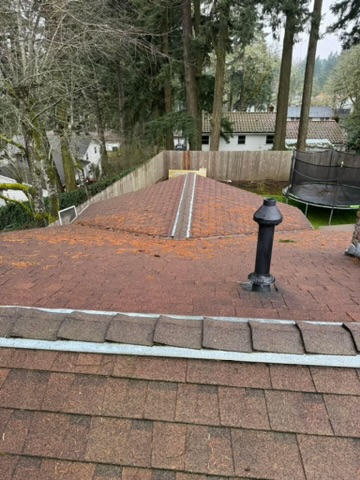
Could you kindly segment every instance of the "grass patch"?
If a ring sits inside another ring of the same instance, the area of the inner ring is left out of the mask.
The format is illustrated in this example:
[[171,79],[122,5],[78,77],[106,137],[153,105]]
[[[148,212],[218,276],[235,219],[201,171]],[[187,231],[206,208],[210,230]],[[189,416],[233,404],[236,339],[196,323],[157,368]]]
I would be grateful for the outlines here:
[[[308,208],[307,217],[310,222],[315,229],[324,226],[328,226],[331,213],[331,208],[323,208],[309,205]],[[356,216],[357,210],[356,209],[352,210],[334,210],[331,222],[331,225],[335,225],[354,224],[355,226],[356,220]],[[287,204],[294,206],[298,208],[305,214],[306,205],[289,199]],[[277,198],[278,202],[282,203],[286,203],[286,198],[280,194]]]
[[[257,185],[253,183],[247,185],[243,183],[235,186],[260,195],[266,198],[275,198],[280,203],[287,203],[300,209],[305,214],[306,205],[301,203],[296,202],[290,199],[286,202],[286,198],[282,194],[282,182],[278,185],[276,185],[276,181],[268,184],[261,183]],[[331,209],[312,206],[308,206],[307,218],[315,229],[324,226],[328,226],[331,212]],[[357,211],[356,209],[352,210],[334,210],[332,218],[331,225],[355,224],[357,219],[356,217]],[[270,185],[269,189],[265,188]]]

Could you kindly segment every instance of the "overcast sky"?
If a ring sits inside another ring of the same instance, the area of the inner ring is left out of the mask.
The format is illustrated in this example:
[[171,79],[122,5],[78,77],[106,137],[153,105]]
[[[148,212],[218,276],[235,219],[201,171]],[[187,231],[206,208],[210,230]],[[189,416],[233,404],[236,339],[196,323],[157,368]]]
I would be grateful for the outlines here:
[[[323,35],[318,42],[317,49],[317,56],[323,58],[327,58],[331,52],[341,52],[341,44],[336,34],[325,34],[325,31],[328,25],[332,23],[334,18],[330,10],[330,6],[333,2],[333,0],[323,0],[322,13],[323,11],[321,29]],[[295,62],[301,59],[306,58],[308,45],[308,32],[301,35],[301,41],[295,44],[293,58]],[[281,51],[281,44],[275,44],[273,46]]]

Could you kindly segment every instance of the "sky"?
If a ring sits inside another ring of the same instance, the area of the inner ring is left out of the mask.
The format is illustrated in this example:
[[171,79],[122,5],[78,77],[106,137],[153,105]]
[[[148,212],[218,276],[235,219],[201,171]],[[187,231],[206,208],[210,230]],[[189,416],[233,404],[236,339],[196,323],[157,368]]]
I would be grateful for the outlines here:
[[[335,52],[339,53],[341,50],[341,44],[337,34],[325,34],[326,27],[333,22],[334,18],[330,10],[330,6],[335,0],[323,0],[321,29],[322,37],[318,42],[317,49],[317,55],[321,58],[327,58],[331,52],[335,53]],[[296,43],[294,47],[293,60],[294,62],[306,58],[307,52],[309,31],[300,36],[300,41]],[[274,42],[273,46],[280,51],[282,47],[280,43]],[[312,4],[311,9],[312,11]]]

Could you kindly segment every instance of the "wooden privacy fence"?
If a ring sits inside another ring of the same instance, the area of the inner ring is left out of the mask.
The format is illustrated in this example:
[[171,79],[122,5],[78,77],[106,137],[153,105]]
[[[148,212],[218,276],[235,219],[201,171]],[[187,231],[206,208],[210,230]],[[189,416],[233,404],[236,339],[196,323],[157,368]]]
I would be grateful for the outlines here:
[[191,151],[164,151],[163,154],[165,169],[196,170],[200,168],[207,168],[207,177],[222,181],[230,180],[235,181],[241,180],[248,181],[258,181],[267,179],[277,181],[288,181],[290,175],[292,151],[267,151],[213,152]]
[[[93,203],[119,196],[125,193],[129,193],[154,184],[167,178],[170,169],[183,170],[198,170],[202,168],[206,169],[208,177],[216,180],[223,181],[232,180],[257,181],[261,180],[288,181],[290,173],[292,152],[265,151],[259,152],[213,152],[191,151],[163,151],[140,166],[136,169],[84,203],[76,207],[78,214]],[[59,221],[55,221],[51,226],[59,225]]]

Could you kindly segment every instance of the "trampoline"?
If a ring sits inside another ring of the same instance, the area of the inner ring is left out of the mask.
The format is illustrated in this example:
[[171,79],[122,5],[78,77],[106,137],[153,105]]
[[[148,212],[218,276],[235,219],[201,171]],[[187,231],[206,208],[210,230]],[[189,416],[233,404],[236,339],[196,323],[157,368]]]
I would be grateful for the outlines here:
[[295,151],[293,155],[289,183],[282,191],[286,198],[305,204],[305,214],[307,217],[308,205],[319,207],[331,209],[329,220],[330,225],[334,210],[356,210],[360,208],[360,156],[353,155],[348,153],[330,150],[319,152],[301,152]]

